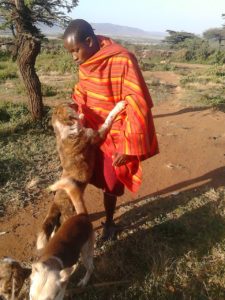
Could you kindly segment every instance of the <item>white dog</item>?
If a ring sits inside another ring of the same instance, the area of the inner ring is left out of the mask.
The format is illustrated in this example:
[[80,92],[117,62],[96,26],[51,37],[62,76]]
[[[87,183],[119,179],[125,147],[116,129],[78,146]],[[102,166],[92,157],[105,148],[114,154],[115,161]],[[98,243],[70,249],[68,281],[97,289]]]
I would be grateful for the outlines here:
[[77,214],[71,217],[62,224],[54,236],[49,240],[38,261],[32,265],[31,283],[30,290],[30,300],[61,300],[64,296],[66,287],[70,277],[75,270],[76,269],[79,256],[81,253],[81,258],[87,271],[84,277],[78,285],[82,286],[86,285],[93,271],[94,232],[93,228],[88,216],[87,211],[80,193],[79,192],[79,188],[74,180],[69,178],[63,178],[51,186],[52,190],[64,189],[72,200],[75,205],[75,207]]

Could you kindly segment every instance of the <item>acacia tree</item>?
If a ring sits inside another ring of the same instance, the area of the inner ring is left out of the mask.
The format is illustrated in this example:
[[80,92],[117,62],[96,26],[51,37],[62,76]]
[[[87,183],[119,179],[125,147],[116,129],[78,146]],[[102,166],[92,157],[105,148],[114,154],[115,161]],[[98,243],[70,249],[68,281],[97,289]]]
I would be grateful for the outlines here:
[[28,96],[28,107],[34,120],[40,120],[43,115],[43,105],[41,89],[41,84],[35,69],[35,64],[37,56],[40,52],[41,47],[41,43],[43,36],[38,28],[38,24],[42,23],[51,27],[51,26],[56,25],[65,26],[69,19],[69,18],[66,14],[70,12],[78,4],[78,0],[65,1],[55,0],[0,0],[0,17],[2,21],[1,28],[11,30],[14,38],[15,56]]
[[162,41],[170,45],[171,47],[175,47],[180,45],[184,42],[189,39],[193,39],[198,37],[195,34],[187,32],[181,31],[165,30],[167,31],[169,35],[165,37],[166,38]]
[[225,29],[223,28],[213,28],[206,30],[203,34],[204,38],[208,40],[213,40],[218,41],[219,45],[219,49],[220,49],[222,41],[225,40]]

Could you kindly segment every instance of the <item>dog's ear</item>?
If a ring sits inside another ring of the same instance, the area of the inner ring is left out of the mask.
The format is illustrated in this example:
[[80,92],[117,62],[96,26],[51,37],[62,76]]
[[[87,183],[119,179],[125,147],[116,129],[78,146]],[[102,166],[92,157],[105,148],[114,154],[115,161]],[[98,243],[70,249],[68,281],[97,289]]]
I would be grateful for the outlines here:
[[74,272],[76,269],[78,265],[79,264],[76,264],[71,267],[67,268],[66,268],[61,271],[60,272],[60,282],[63,283],[67,281]]

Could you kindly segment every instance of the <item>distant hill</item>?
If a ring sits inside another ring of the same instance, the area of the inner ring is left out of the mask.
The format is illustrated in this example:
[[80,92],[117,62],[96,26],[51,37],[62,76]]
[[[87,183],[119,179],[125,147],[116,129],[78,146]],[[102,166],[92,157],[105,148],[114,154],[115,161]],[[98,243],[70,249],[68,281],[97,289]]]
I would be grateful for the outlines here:
[[[164,39],[167,34],[162,32],[149,32],[138,28],[125,26],[117,25],[109,23],[91,23],[92,26],[95,31],[96,34],[104,35],[112,37],[114,37],[132,39],[134,38],[139,39],[157,40],[161,40]],[[63,29],[57,26],[50,28],[46,26],[41,25],[41,30],[47,35],[55,35],[59,36],[63,33]]]
[[164,39],[167,34],[163,32],[154,32],[145,31],[141,29],[138,28],[125,26],[117,25],[109,23],[91,23],[92,26],[97,34],[101,34],[110,36],[125,37],[130,37],[134,38],[134,37],[138,38],[155,39],[161,40]]
[[[95,31],[96,34],[104,35],[112,37],[122,38],[135,41],[136,40],[148,40],[153,42],[155,41],[156,42],[164,39],[167,34],[164,32],[158,32],[152,31],[154,32],[145,31],[141,29],[133,27],[124,26],[108,23],[91,23],[92,26]],[[49,27],[45,25],[41,24],[40,23],[40,28],[42,32],[46,35],[50,37],[58,37],[63,34],[63,29],[58,26]],[[0,31],[0,35],[8,34],[8,30],[4,32]]]

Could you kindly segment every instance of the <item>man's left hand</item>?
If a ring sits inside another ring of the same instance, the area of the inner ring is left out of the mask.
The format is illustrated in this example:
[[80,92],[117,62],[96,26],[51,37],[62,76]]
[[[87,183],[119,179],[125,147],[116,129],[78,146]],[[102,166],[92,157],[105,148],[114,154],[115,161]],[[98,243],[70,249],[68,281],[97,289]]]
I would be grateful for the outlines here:
[[133,156],[124,154],[115,153],[113,156],[113,166],[119,167],[120,166],[124,165],[131,160]]

